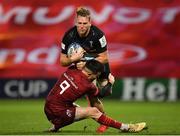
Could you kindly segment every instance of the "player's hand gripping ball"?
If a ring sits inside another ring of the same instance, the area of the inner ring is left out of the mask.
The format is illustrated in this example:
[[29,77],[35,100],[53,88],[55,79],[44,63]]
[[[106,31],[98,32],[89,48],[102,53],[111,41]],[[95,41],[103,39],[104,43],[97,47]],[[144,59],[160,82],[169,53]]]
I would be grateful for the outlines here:
[[84,52],[84,50],[80,45],[76,43],[72,43],[69,47],[67,53],[67,54],[68,57],[72,57],[73,54],[78,53]]

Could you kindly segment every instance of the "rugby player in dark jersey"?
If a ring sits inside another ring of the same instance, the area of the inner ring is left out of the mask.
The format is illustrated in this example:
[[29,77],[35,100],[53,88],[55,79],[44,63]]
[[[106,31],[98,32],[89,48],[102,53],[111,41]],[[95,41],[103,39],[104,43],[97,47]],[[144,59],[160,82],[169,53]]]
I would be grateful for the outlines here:
[[[103,68],[103,65],[99,62],[95,60],[89,60],[81,70],[78,69],[74,66],[69,67],[60,77],[54,86],[49,93],[46,99],[46,101],[44,109],[46,115],[48,119],[53,125],[53,127],[49,130],[52,132],[56,132],[61,128],[68,125],[72,124],[73,122],[88,118],[92,118],[93,119],[97,122],[104,125],[115,128],[119,130],[130,132],[138,132],[144,129],[146,125],[146,123],[129,124],[125,124],[117,121],[111,118],[104,114],[95,107],[97,106],[89,107],[77,107],[73,105],[73,101],[74,102],[78,99],[84,95],[87,95],[92,105],[98,105],[102,104],[98,102],[98,96],[104,97],[100,90],[91,82],[95,79],[100,75]],[[108,83],[112,86],[114,82],[114,77],[110,74],[108,78]],[[112,88],[105,88],[104,87],[105,91],[107,91]]]
[[[64,36],[62,40],[61,46],[61,50],[60,61],[62,66],[68,66],[74,63],[77,65],[78,69],[82,69],[86,62],[86,60],[93,59],[95,59],[104,64],[105,67],[102,73],[99,77],[97,81],[99,87],[105,86],[108,82],[108,76],[110,72],[108,61],[107,44],[106,39],[104,34],[100,29],[95,26],[91,24],[91,19],[89,10],[81,7],[77,9],[76,14],[76,25],[67,31]],[[80,51],[82,52],[77,52],[71,55],[71,57],[68,56],[68,51],[73,45],[77,45],[82,47],[84,49]],[[106,126],[102,125],[97,130],[97,131],[102,132],[106,130],[107,128]],[[113,92],[107,92],[106,95],[109,95]],[[103,108],[100,109],[103,111]]]

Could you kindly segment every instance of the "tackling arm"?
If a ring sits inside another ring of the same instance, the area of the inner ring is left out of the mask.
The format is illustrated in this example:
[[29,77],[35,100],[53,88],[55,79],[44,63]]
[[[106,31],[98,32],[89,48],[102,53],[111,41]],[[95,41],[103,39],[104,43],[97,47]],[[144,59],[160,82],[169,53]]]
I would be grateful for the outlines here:
[[104,85],[100,90],[99,88],[99,92],[98,97],[102,98],[106,96],[108,96],[112,94],[112,87],[115,81],[115,79],[113,75],[111,74],[109,74],[108,79],[108,81],[106,85]]
[[84,54],[84,50],[80,50],[82,51],[77,51],[72,54],[71,57],[69,57],[65,54],[61,53],[60,56],[60,62],[62,66],[68,66],[74,62],[76,62],[80,60],[83,56]]
[[60,56],[60,61],[61,65],[66,67],[67,66],[68,66],[72,63],[69,57],[65,54],[61,53]]
[[101,88],[99,92],[98,97],[102,98],[106,96],[108,96],[112,94],[112,85],[109,81],[106,85]]

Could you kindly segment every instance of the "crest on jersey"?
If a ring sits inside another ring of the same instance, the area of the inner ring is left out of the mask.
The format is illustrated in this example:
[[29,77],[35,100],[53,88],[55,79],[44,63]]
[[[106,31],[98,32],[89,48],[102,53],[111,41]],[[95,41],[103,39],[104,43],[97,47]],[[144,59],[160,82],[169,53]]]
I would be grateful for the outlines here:
[[66,114],[68,117],[72,117],[72,111],[68,109],[66,110]]

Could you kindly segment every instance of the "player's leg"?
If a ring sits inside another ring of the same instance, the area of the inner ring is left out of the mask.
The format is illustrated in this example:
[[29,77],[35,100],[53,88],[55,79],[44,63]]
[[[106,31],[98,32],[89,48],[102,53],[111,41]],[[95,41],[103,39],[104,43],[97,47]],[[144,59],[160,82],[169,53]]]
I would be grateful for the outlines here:
[[[110,68],[108,63],[104,64],[104,71],[100,76],[97,81],[97,83],[96,83],[99,88],[103,88],[103,86],[105,86],[108,82],[108,76],[110,72]],[[101,133],[105,132],[108,128],[109,127],[102,124],[96,129],[96,132]],[[112,91],[111,93],[108,95],[111,95]],[[104,112],[104,109],[103,110]]]
[[100,117],[102,113],[95,107],[76,107],[75,119],[73,120],[78,121],[79,121],[79,120],[91,117],[92,118],[96,118]]
[[50,132],[57,132],[58,130],[59,129],[55,129],[55,125],[52,123],[52,119],[56,117],[54,116],[56,115],[52,114],[52,111],[48,103],[46,103],[44,107],[44,111],[47,118],[52,125],[48,130]]
[[95,107],[76,107],[75,120],[76,121],[82,119],[88,118],[88,117],[92,118],[97,122],[106,126],[112,127],[118,129],[122,131],[133,132],[138,132],[142,130],[146,127],[146,123],[142,122],[143,123],[131,124],[125,124],[117,121],[111,118],[106,115],[105,115],[101,112]]
[[75,121],[84,118],[82,119],[86,118],[90,118],[89,117],[94,119],[96,121],[101,124],[115,128],[120,129],[123,123],[121,123],[117,121],[112,119],[105,115],[101,112],[95,107],[76,107]]
[[45,113],[48,119],[53,125],[49,130],[51,132],[56,132],[61,128],[68,125],[72,124],[74,122],[75,114],[75,110],[76,110],[75,106],[70,107],[66,108],[65,107],[63,108],[56,108],[46,105],[45,108]]
[[[89,97],[87,95],[86,98],[88,102],[89,106],[98,108],[99,111],[103,113],[105,113],[103,104],[100,100],[100,99],[97,98],[95,101]],[[108,128],[109,127],[102,124],[97,128],[96,132],[101,133],[105,132]],[[96,84],[96,80],[92,83]]]
[[98,122],[107,126],[119,129],[124,132],[139,132],[146,128],[146,123],[144,122],[133,124],[125,124],[117,121],[103,114],[98,118],[97,122]]

